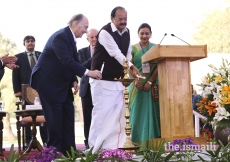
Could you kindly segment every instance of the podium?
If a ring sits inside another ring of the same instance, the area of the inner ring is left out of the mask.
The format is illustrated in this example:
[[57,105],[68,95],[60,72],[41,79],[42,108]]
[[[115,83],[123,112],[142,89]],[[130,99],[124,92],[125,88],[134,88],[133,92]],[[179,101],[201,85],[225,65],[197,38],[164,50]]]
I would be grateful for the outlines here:
[[183,45],[157,45],[150,48],[148,52],[142,56],[142,62],[153,62],[158,63],[158,71],[159,91],[160,113],[161,134],[161,138],[173,138],[194,137],[194,130],[192,106],[191,78],[190,73],[190,62],[201,59],[207,57],[207,45],[197,45],[191,46]]

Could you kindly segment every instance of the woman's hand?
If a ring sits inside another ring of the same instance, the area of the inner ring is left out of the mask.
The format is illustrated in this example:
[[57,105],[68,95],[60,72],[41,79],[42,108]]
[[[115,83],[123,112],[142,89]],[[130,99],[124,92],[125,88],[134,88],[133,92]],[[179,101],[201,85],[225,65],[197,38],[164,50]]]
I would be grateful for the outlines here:
[[140,90],[144,88],[143,87],[142,83],[137,80],[135,80],[134,83],[135,87]]
[[150,84],[148,83],[150,82],[146,82],[145,86],[144,84],[144,89],[145,91],[149,91],[150,90],[152,85]]

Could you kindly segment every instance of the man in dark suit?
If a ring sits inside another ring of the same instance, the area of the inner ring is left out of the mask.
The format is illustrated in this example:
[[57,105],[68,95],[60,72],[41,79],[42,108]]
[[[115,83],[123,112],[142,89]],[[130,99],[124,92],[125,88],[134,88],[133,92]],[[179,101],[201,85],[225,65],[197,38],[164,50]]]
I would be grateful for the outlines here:
[[[15,97],[19,97],[21,101],[22,92],[21,85],[24,84],[29,84],[31,74],[33,66],[34,66],[37,61],[39,56],[41,52],[37,51],[34,50],[35,46],[35,39],[33,36],[29,35],[23,39],[23,45],[25,46],[26,50],[25,52],[20,53],[16,55],[18,59],[16,63],[20,68],[14,69],[12,73],[13,90],[14,90]],[[47,134],[47,127],[45,126],[41,126],[40,129],[40,133],[43,143],[44,146],[46,146],[47,140],[48,139]],[[28,145],[31,140],[31,131],[30,127],[26,127],[26,143],[27,147]],[[30,103],[24,103],[27,105]]]
[[[79,94],[81,98],[82,104],[83,115],[84,121],[84,134],[85,138],[84,142],[85,144],[85,149],[89,149],[88,140],[89,132],[91,121],[91,115],[93,107],[89,81],[89,77],[87,76],[82,76],[80,83],[80,90]],[[99,32],[95,29],[89,29],[87,33],[87,40],[89,41],[90,45],[90,46],[83,48],[78,51],[79,55],[79,62],[84,66],[89,69],[91,69],[91,58],[94,52],[94,48],[96,44],[97,39],[96,37],[98,33]]]
[[75,142],[74,121],[74,114],[73,97],[72,86],[74,89],[74,94],[76,94],[79,88],[76,76],[82,77],[84,75],[98,79],[101,79],[102,76],[99,70],[92,71],[87,69],[79,63],[76,45],[76,38],[80,38],[83,34],[87,32],[88,24],[88,19],[82,14],[78,14],[73,16],[69,22],[69,26],[66,27],[54,33],[48,40],[45,46],[43,51],[40,56],[38,61],[32,71],[31,82],[31,86],[38,91],[41,102],[44,107],[43,109],[44,115],[48,129],[49,135],[47,146],[53,146],[57,148],[57,150],[65,154],[67,150],[69,152],[72,146],[76,150]]

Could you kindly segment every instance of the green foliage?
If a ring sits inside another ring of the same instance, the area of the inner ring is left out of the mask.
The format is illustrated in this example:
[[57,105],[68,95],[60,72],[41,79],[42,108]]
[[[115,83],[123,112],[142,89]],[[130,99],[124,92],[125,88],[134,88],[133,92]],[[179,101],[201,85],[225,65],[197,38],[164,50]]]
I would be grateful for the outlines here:
[[9,39],[4,37],[1,33],[0,31],[0,56],[2,56],[8,53],[12,55],[16,54],[17,52],[18,54],[18,50],[16,44]]
[[10,150],[9,157],[8,155],[8,159],[7,161],[4,157],[4,160],[0,160],[0,162],[20,162],[20,161],[26,154],[19,155],[19,152],[18,151],[14,152],[14,146],[12,143]]
[[[229,150],[230,146],[230,143],[228,143],[225,147],[223,144],[219,139],[218,143],[219,141],[220,145],[217,150],[206,150],[207,153],[201,153],[208,156],[209,156],[211,160],[211,162],[221,161],[222,162],[229,162],[230,160],[230,154]],[[199,154],[198,156],[202,162],[206,162]]]
[[230,123],[228,119],[225,119],[221,120],[221,122],[215,122],[214,124],[218,127],[223,128],[230,127]]
[[165,162],[169,161],[174,154],[175,154],[174,152],[170,152],[169,154],[164,157],[163,155],[165,152],[165,148],[168,141],[164,139],[158,139],[160,140],[156,140],[156,142],[153,141],[151,146],[152,150],[145,148],[143,150],[138,153],[139,154],[143,156],[143,160],[142,158],[141,162]]
[[192,157],[197,153],[194,151],[186,151],[184,152],[178,152],[175,154],[176,158],[176,161],[179,162],[186,162],[199,161],[197,160],[193,160]]
[[67,150],[67,156],[64,156],[64,155],[55,160],[55,162],[60,162],[58,161],[63,162],[75,162],[77,158],[81,157],[82,155],[83,154],[79,152],[79,154],[76,154],[73,147],[71,147],[71,151],[70,154]]
[[79,157],[80,161],[81,162],[89,162],[96,161],[98,156],[100,153],[100,152],[99,150],[96,154],[92,154],[93,147],[90,149],[86,156],[85,155],[83,152],[79,151],[76,154],[73,148],[72,146],[71,148],[71,152],[69,152],[71,153],[67,152],[67,156],[63,156],[58,158],[60,159],[56,159],[55,162],[75,162],[77,158],[78,159]]
[[207,44],[208,50],[208,52],[213,53],[230,53],[230,31],[229,33],[230,25],[230,7],[224,7],[222,8],[218,8],[212,12],[206,15],[203,21],[200,25],[197,26],[197,31],[198,32],[193,35],[194,39],[199,43],[197,44]]

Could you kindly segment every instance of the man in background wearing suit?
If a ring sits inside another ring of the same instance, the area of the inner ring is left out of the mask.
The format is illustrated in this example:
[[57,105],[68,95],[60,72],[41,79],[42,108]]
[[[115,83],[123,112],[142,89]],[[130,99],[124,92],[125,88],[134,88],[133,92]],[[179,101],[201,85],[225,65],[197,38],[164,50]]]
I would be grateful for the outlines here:
[[98,79],[101,79],[102,76],[100,71],[96,70],[92,71],[87,69],[79,63],[77,50],[76,45],[76,38],[80,38],[83,34],[87,32],[88,24],[88,19],[82,14],[78,14],[73,16],[71,20],[68,22],[68,26],[58,31],[51,35],[46,44],[43,51],[40,56],[38,61],[32,71],[31,80],[31,86],[38,91],[41,102],[44,107],[43,108],[44,115],[48,129],[49,135],[47,146],[49,147],[52,146],[56,147],[59,152],[66,154],[66,151],[70,151],[72,146],[74,150],[76,150],[75,139],[74,122],[74,116],[73,93],[71,88],[74,88],[74,94],[76,94],[79,89],[79,87],[76,75],[80,77],[84,75]]
[[[41,52],[36,51],[34,50],[35,46],[35,39],[33,36],[29,35],[23,39],[23,45],[25,46],[26,50],[25,52],[20,53],[16,55],[18,59],[16,63],[19,67],[19,68],[13,70],[12,75],[13,88],[15,96],[15,97],[19,97],[21,101],[22,94],[21,85],[24,84],[29,84],[32,69],[37,61],[39,56]],[[47,140],[47,127],[45,126],[41,126],[40,129],[40,133],[43,143],[44,146],[46,146]],[[30,127],[26,127],[26,145],[28,146],[29,143],[31,139],[31,131]],[[27,105],[30,103],[24,103]]]
[[[89,132],[91,121],[91,115],[93,107],[89,81],[89,77],[83,75],[80,82],[80,90],[79,94],[81,98],[82,104],[83,115],[84,121],[84,133],[85,139],[84,141],[85,145],[85,149],[89,149],[88,140]],[[88,69],[91,69],[91,57],[92,57],[94,52],[94,48],[96,44],[97,39],[96,37],[98,33],[99,32],[95,29],[89,29],[87,33],[87,40],[89,41],[90,45],[87,47],[83,48],[78,51],[79,55],[79,62]]]

